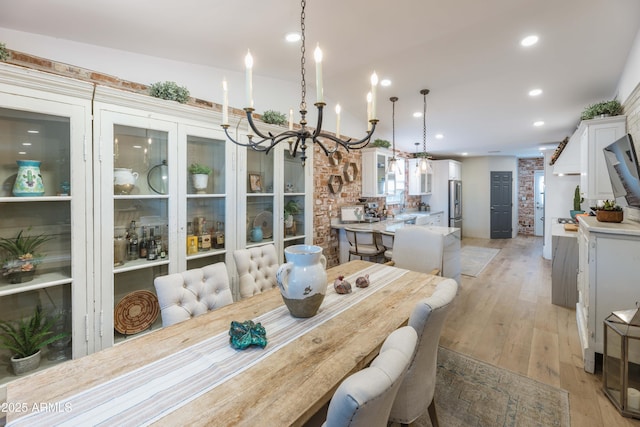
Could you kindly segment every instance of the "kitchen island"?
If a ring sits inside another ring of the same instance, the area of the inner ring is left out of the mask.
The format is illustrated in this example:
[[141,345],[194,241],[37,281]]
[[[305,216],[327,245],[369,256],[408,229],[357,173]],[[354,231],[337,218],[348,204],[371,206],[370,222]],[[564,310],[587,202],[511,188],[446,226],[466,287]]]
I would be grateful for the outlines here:
[[[349,245],[344,228],[358,229],[377,232],[386,232],[395,233],[398,229],[406,227],[426,227],[430,230],[445,235],[444,244],[442,276],[454,279],[460,285],[461,276],[460,257],[461,239],[461,234],[459,228],[437,226],[435,225],[420,225],[409,223],[413,221],[412,216],[416,216],[415,222],[420,223],[416,217],[421,216],[429,215],[429,212],[416,212],[414,213],[406,213],[383,221],[373,222],[351,223],[343,223],[338,219],[332,220],[331,227],[338,231],[339,245],[340,255],[339,259],[341,264],[345,263],[349,261]],[[432,215],[436,215],[443,212],[433,212]]]

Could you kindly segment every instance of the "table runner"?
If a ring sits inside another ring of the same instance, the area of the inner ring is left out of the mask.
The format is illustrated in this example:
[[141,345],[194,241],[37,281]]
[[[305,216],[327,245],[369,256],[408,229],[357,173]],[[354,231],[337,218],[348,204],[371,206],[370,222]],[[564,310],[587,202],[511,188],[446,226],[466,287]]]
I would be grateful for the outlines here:
[[[259,362],[287,344],[336,316],[404,275],[407,270],[377,264],[366,268],[345,278],[354,285],[351,294],[338,295],[330,284],[319,311],[314,317],[303,319],[292,317],[287,308],[283,305],[252,320],[262,323],[267,332],[268,344],[265,349],[251,348],[241,351],[233,349],[229,344],[228,332],[218,334],[192,346],[53,404],[57,408],[69,408],[69,410],[33,413],[11,422],[8,426],[39,425],[147,425],[174,411]],[[371,284],[368,288],[355,288],[355,279],[368,273]],[[242,321],[247,319],[233,319]]]

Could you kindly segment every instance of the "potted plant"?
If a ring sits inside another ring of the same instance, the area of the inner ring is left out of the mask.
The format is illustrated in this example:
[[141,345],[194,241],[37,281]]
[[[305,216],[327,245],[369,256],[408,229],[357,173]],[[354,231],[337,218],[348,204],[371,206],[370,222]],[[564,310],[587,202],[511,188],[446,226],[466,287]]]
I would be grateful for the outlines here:
[[33,315],[28,318],[12,322],[0,321],[0,347],[8,350],[13,353],[11,360],[12,365],[15,375],[20,375],[35,369],[39,366],[41,355],[41,348],[47,345],[66,337],[69,333],[63,332],[54,335],[51,329],[54,325],[57,319],[53,317],[49,317],[45,316],[40,306],[37,306]]
[[285,228],[292,228],[294,219],[293,216],[300,212],[300,207],[295,200],[289,200],[284,207],[284,214]]
[[618,115],[622,113],[622,106],[618,100],[615,99],[610,101],[603,101],[589,106],[584,109],[581,115],[581,120],[587,120],[603,116],[614,116]]
[[575,189],[574,193],[573,206],[573,210],[570,211],[570,214],[571,218],[575,219],[576,215],[580,214],[585,212],[581,209],[581,203],[585,200],[581,197],[580,192],[580,188],[578,184]]
[[268,124],[281,125],[285,125],[287,122],[286,117],[284,114],[274,110],[266,110],[262,115],[262,121]]
[[615,200],[605,200],[602,206],[599,206],[596,211],[596,217],[598,221],[603,222],[613,222],[617,223],[622,222],[623,218],[623,211],[621,207],[616,204]]
[[381,139],[375,139],[371,144],[371,146],[375,147],[384,148],[388,148],[392,145],[391,144],[389,141]]
[[189,167],[189,172],[191,173],[193,185],[197,193],[205,193],[208,185],[208,176],[211,174],[212,170],[210,167],[197,163],[192,163]]
[[54,237],[43,234],[32,236],[25,236],[22,229],[15,238],[0,238],[0,248],[4,250],[6,254],[2,264],[2,275],[8,278],[11,284],[27,282],[33,279],[36,270],[36,266],[41,263],[44,256],[36,252],[40,246]]

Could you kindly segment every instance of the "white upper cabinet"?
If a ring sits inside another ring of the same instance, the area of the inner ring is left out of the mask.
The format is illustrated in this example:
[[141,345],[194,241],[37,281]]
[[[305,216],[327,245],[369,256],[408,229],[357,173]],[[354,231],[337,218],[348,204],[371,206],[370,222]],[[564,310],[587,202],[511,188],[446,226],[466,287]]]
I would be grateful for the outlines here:
[[393,158],[393,153],[389,150],[381,148],[366,148],[362,150],[362,197],[390,197],[386,204],[397,204],[401,202],[405,181],[404,182],[405,158],[396,157],[397,161],[398,171],[390,171],[389,164],[390,159]]
[[581,179],[580,188],[585,200],[594,200],[614,199],[613,193],[603,152],[605,147],[626,134],[626,116],[614,116],[610,117],[582,121],[577,132],[580,136],[581,156]]

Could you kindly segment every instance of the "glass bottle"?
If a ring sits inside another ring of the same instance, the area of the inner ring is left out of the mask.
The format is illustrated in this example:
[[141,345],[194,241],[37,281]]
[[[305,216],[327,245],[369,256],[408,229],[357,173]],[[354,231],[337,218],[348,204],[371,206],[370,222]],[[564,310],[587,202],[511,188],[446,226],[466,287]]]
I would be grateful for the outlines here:
[[146,234],[146,229],[143,225],[142,230],[142,236],[138,246],[139,246],[139,258],[147,259],[148,249],[148,244]]
[[132,219],[128,232],[128,243],[129,247],[128,254],[128,260],[136,260],[139,256],[139,250],[138,245],[139,247],[138,235],[136,229],[136,223]]
[[197,253],[198,251],[198,240],[197,236],[194,235],[192,223],[188,221],[187,228],[187,255],[191,255]]
[[215,248],[223,249],[224,247],[224,223],[218,221],[216,225],[216,229],[214,237],[214,240]]
[[198,237],[198,247],[199,251],[207,251],[211,249],[211,236],[206,226],[206,220],[202,220],[200,235]]
[[150,261],[156,260],[157,258],[157,245],[154,233],[154,228],[150,227],[149,228],[149,237],[147,245],[147,254],[146,259]]

